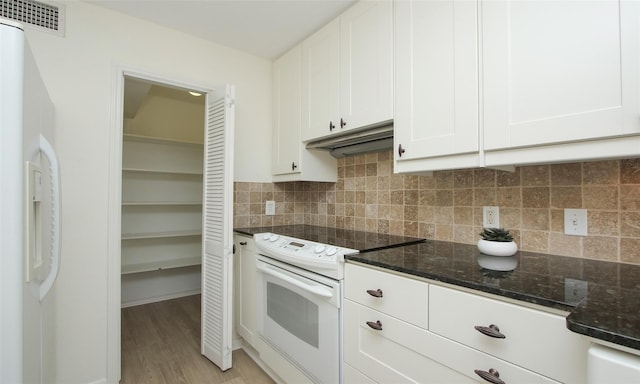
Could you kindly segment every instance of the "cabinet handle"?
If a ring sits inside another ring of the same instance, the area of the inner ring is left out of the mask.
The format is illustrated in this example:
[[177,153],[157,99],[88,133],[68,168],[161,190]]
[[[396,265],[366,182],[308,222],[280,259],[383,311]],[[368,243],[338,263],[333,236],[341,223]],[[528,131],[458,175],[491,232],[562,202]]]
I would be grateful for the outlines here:
[[331,120],[329,123],[329,130],[332,131],[335,129],[335,125],[334,125]]
[[291,168],[293,172],[298,166],[294,163],[296,162],[292,162]]
[[488,372],[483,370],[475,369],[474,372],[479,376],[485,380],[491,383],[496,384],[506,384],[504,381],[499,378],[499,372],[495,369],[491,368]]
[[247,243],[246,241],[242,241],[238,243],[243,246],[248,244]]
[[405,153],[405,149],[401,146],[403,145],[399,144],[398,149],[398,153],[399,157],[403,157],[401,156]]
[[375,322],[369,321],[366,322],[366,323],[369,327],[375,330],[380,331],[382,330],[382,325],[380,321],[379,320]]
[[381,289],[376,289],[378,290],[367,290],[366,292],[370,295],[377,298],[381,298],[383,297],[383,293]]
[[500,332],[500,330],[497,325],[492,324],[487,327],[485,326],[474,326],[475,329],[485,335],[490,337],[497,338],[501,338],[503,339],[507,337],[504,334]]
[[340,127],[343,128],[347,125],[346,121],[342,120],[344,119],[342,117],[340,120]]

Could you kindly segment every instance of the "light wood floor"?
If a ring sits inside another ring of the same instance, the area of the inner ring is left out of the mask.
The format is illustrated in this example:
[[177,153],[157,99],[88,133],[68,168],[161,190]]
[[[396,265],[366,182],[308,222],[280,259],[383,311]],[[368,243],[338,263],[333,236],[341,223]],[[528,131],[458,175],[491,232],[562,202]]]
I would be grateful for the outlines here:
[[265,384],[273,382],[243,350],[233,351],[233,367],[224,372],[200,354],[200,294],[187,297],[122,309],[122,361],[121,384],[198,384],[203,383],[220,384]]

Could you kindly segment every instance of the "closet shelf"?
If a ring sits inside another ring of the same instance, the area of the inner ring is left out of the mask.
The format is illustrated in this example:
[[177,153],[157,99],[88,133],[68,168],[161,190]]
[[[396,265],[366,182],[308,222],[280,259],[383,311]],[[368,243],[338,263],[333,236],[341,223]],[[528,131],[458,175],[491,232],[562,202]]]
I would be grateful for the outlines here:
[[205,144],[191,141],[180,140],[165,138],[145,136],[141,135],[129,134],[123,134],[123,140],[128,141],[144,142],[147,143],[161,144],[180,145],[198,147],[203,147]]
[[136,233],[123,233],[120,240],[152,239],[155,238],[181,237],[194,236],[200,236],[203,232],[200,229],[196,230],[175,231],[163,232]]
[[187,171],[177,170],[155,169],[131,168],[123,167],[121,171],[126,172],[151,173],[158,174],[166,174],[173,175],[171,174],[180,175],[189,175],[202,176],[204,172],[200,171]]
[[181,206],[189,206],[193,205],[196,206],[203,205],[201,201],[156,201],[158,202],[150,201],[123,201],[121,206]]
[[122,264],[121,269],[121,274],[129,274],[154,271],[177,268],[200,265],[201,263],[201,255],[196,257],[191,257],[171,260],[150,262],[146,263],[130,264]]

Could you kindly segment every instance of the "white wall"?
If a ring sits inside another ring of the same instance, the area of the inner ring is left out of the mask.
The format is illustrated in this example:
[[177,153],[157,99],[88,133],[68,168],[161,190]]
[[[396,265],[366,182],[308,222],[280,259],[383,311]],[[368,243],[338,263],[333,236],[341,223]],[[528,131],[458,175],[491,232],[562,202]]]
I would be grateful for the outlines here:
[[56,110],[56,128],[55,139],[60,158],[62,183],[62,263],[58,282],[54,292],[56,303],[56,382],[68,384],[104,381],[106,376],[107,320],[107,284],[109,168],[109,149],[116,66],[121,65],[178,81],[210,85],[233,83],[236,87],[236,152],[235,161],[237,181],[270,181],[270,148],[258,144],[271,142],[271,65],[269,61],[213,44],[142,21],[117,14],[86,3],[72,1],[65,2],[67,11],[66,37],[62,38],[54,35],[28,30],[27,37]]

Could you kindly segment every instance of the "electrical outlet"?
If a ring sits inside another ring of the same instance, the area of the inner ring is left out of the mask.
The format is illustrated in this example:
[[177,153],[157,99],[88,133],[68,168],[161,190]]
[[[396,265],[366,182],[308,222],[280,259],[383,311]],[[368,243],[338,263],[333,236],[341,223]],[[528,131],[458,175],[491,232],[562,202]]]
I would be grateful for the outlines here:
[[269,200],[265,202],[265,215],[275,215],[275,201]]
[[500,228],[499,213],[499,206],[483,206],[483,228]]
[[588,289],[588,285],[587,281],[579,280],[580,279],[565,278],[565,302],[572,304],[576,304],[578,303],[587,297]]
[[581,236],[587,236],[587,209],[564,209],[564,232],[566,235]]

